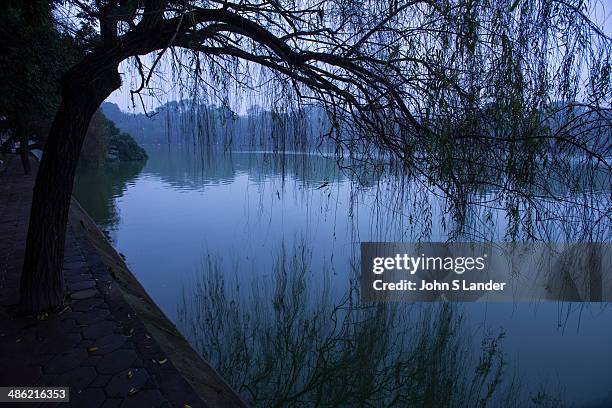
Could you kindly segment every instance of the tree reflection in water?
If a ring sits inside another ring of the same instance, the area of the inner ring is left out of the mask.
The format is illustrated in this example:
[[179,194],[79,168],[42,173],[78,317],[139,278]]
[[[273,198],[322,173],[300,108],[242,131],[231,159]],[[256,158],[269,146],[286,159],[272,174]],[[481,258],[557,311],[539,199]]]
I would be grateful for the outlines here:
[[[503,333],[483,338],[481,353],[475,356],[469,342],[474,340],[462,325],[462,316],[453,304],[360,303],[357,279],[353,280],[347,293],[340,300],[331,295],[328,284],[320,284],[311,278],[311,251],[299,241],[291,249],[281,248],[276,255],[272,272],[265,282],[228,281],[218,258],[208,256],[192,289],[184,293],[179,309],[179,324],[194,346],[251,405],[258,407],[313,406],[400,406],[451,407],[504,406],[526,406],[518,398],[520,386],[512,374],[506,373],[501,344]],[[558,406],[559,402],[542,392],[527,402],[540,406]]]

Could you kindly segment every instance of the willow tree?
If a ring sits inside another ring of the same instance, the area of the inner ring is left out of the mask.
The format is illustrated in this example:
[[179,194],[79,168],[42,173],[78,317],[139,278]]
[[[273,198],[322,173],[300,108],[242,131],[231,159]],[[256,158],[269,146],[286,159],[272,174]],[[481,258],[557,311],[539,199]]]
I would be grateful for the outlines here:
[[507,206],[511,210],[539,195],[554,196],[540,181],[550,168],[563,177],[563,165],[577,159],[609,172],[609,140],[610,68],[611,40],[588,18],[596,4],[581,0],[358,0],[176,0],[67,1],[56,12],[58,26],[67,33],[79,26],[89,26],[95,34],[87,55],[62,78],[62,101],[53,122],[36,179],[21,285],[21,309],[30,313],[54,307],[63,302],[63,251],[68,211],[77,161],[91,117],[104,99],[121,86],[120,63],[132,63],[142,82],[133,90],[134,96],[146,89],[164,61],[172,60],[180,73],[169,80],[192,77],[191,85],[221,91],[231,82],[238,89],[266,82],[269,91],[287,103],[318,104],[326,109],[330,126],[325,136],[334,140],[339,154],[348,154],[358,160],[385,157],[443,192],[458,220],[465,216],[462,209],[481,188],[493,188],[508,193]]

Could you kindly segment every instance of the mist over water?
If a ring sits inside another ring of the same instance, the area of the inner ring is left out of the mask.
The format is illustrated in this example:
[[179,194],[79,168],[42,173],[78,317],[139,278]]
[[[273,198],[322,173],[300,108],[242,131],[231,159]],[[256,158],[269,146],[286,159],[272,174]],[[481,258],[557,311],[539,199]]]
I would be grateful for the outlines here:
[[[309,341],[316,343],[317,337],[337,339],[346,333],[329,330],[323,318],[339,304],[357,305],[358,318],[345,311],[339,315],[339,320],[363,329],[361,336],[397,338],[383,349],[366,348],[376,355],[402,356],[401,350],[410,350],[411,356],[431,354],[431,349],[419,349],[420,342],[402,332],[428,332],[427,343],[444,337],[442,349],[449,359],[455,353],[471,354],[477,362],[483,349],[491,351],[491,340],[504,333],[494,352],[504,354],[504,384],[520,379],[520,395],[534,397],[541,390],[574,406],[612,404],[610,369],[612,362],[612,313],[607,305],[592,304],[524,303],[477,303],[453,305],[451,311],[429,305],[389,305],[380,310],[361,310],[355,289],[359,274],[359,241],[411,242],[420,240],[445,241],[451,231],[439,197],[422,187],[400,188],[384,179],[341,171],[333,159],[315,155],[240,151],[200,155],[163,146],[148,146],[149,161],[144,165],[125,163],[97,169],[80,168],[73,194],[126,258],[130,268],[155,301],[198,350],[211,343],[202,314],[209,311],[215,297],[238,307],[215,310],[221,320],[236,312],[238,322],[260,319],[268,306],[273,313],[259,323],[277,336],[283,333],[272,316],[280,310],[293,310],[305,320],[322,325],[319,331],[313,330]],[[472,240],[503,240],[507,218],[494,211],[473,214],[467,231]],[[228,341],[227,348],[206,356],[232,384],[249,382],[232,374],[232,370],[255,374],[252,368],[233,365],[231,357],[236,345]],[[440,368],[440,372],[461,375],[470,385],[475,364],[467,359]],[[261,385],[252,399],[266,407],[271,390]],[[457,380],[458,394],[447,394],[457,400],[475,390]],[[444,332],[425,325],[447,319],[455,329]],[[360,350],[340,347],[340,356],[358,356]],[[226,324],[219,337],[235,334],[237,327]],[[382,365],[381,374],[393,369],[397,359]],[[307,382],[310,373],[301,371],[296,383]],[[373,366],[355,364],[352,370],[371,370]],[[381,320],[377,326],[365,325],[373,316]],[[259,340],[257,353],[271,345]],[[495,375],[495,363],[487,374],[490,381]],[[379,405],[389,396],[376,394]],[[269,372],[282,373],[274,364]],[[306,356],[303,365],[314,364]],[[342,370],[330,378],[342,378]],[[424,393],[418,401],[429,401]],[[400,371],[408,375],[417,375],[411,371]],[[335,388],[329,395],[340,395]],[[416,391],[402,387],[405,393]],[[432,365],[428,359],[419,362]]]

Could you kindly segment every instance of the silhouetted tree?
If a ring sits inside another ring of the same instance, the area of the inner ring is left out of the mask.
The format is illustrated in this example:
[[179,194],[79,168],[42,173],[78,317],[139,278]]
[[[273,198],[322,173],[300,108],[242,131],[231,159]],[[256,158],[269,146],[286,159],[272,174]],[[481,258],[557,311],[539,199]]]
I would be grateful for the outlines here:
[[[563,165],[576,158],[611,169],[604,155],[610,151],[601,133],[584,132],[582,126],[602,130],[609,121],[606,110],[610,102],[610,39],[588,19],[590,3],[582,0],[302,0],[248,0],[237,2],[222,0],[134,0],[92,1],[69,1],[56,13],[62,30],[74,33],[84,25],[99,33],[86,56],[62,78],[62,101],[52,125],[36,181],[21,286],[21,310],[32,313],[59,305],[63,300],[62,262],[67,218],[76,165],[90,118],[106,98],[122,84],[118,65],[127,60],[142,79],[132,94],[136,98],[151,86],[150,80],[161,73],[197,92],[202,89],[224,101],[236,86],[248,89],[264,85],[267,99],[277,112],[312,103],[325,107],[330,125],[326,136],[336,141],[337,152],[362,161],[390,158],[410,174],[416,175],[445,193],[458,221],[465,217],[463,208],[474,192],[487,185],[503,192],[510,213],[539,195],[545,195],[539,175],[552,176],[545,163],[557,162],[554,176],[562,175]],[[549,119],[562,112],[574,113],[558,127]],[[559,108],[550,104],[556,101],[564,101]]]

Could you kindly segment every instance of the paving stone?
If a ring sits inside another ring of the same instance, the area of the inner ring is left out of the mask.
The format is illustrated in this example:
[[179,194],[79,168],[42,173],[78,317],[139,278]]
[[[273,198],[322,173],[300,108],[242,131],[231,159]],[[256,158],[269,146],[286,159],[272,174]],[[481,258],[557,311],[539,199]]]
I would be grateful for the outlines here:
[[117,408],[121,406],[121,404],[123,401],[122,399],[118,399],[110,398],[106,400],[102,406],[102,408]]
[[99,298],[90,298],[92,299],[87,299],[75,301],[71,306],[72,310],[77,311],[88,311],[99,305],[103,303],[103,299]]
[[161,406],[165,402],[161,393],[157,390],[144,390],[138,392],[135,394],[126,398],[121,405],[121,408],[138,408],[145,407],[156,408]]
[[65,277],[65,282],[68,284],[74,284],[90,280],[92,279],[91,273],[87,272],[83,272],[75,273],[65,272],[64,279]]
[[98,372],[102,374],[115,374],[132,367],[131,366],[137,358],[135,351],[131,350],[124,350],[120,349],[104,356],[96,365]]
[[46,387],[51,385],[59,375],[57,374],[43,374],[39,379],[39,385],[42,386]]
[[[70,406],[77,408],[97,408],[102,406],[106,399],[106,397],[102,389],[98,388],[88,388],[80,392],[74,392],[73,393],[71,389],[70,398]],[[144,404],[141,408],[145,408]]]
[[114,351],[120,348],[125,345],[128,339],[127,337],[121,334],[111,334],[100,338],[94,343],[98,348],[97,354],[103,355]]
[[54,356],[54,354],[42,353],[36,351],[34,352],[29,352],[31,353],[27,356],[27,360],[28,364],[33,365],[45,366]]
[[96,378],[97,374],[93,367],[79,367],[56,377],[49,385],[63,386],[70,385],[71,391],[76,392],[85,389]]
[[95,308],[85,313],[81,313],[80,315],[75,317],[77,324],[82,325],[89,325],[98,321],[105,320],[110,314],[109,309],[103,309]]
[[36,331],[40,336],[41,338],[50,337],[80,330],[75,319],[71,319],[67,318],[61,319],[55,316],[49,318],[49,320],[41,322],[37,324]]
[[38,351],[42,353],[61,353],[72,348],[78,344],[82,340],[81,333],[61,333],[49,338],[43,338],[37,346]]
[[28,366],[23,363],[22,359],[18,357],[6,358],[3,357],[2,368],[0,368],[0,383],[3,386],[32,386],[36,385],[42,375],[42,370],[40,366]]
[[95,345],[93,339],[84,339],[76,345],[78,346],[76,347],[87,349]]
[[67,285],[67,289],[73,291],[78,291],[86,289],[93,288],[96,286],[96,282],[92,280],[85,280],[77,282],[68,284]]
[[108,310],[110,311],[109,305],[105,302],[104,302],[97,304],[95,307],[96,310]]
[[80,253],[81,252],[77,249],[70,248],[66,250],[65,249],[65,254],[64,259],[65,263],[81,262],[85,260]]
[[96,289],[84,289],[86,290],[81,290],[70,294],[71,299],[75,300],[88,299],[100,295],[100,292]]
[[106,394],[110,397],[117,398],[123,398],[128,396],[131,392],[140,391],[147,383],[151,381],[149,374],[145,369],[129,369],[121,372],[121,373],[114,375],[106,386],[105,389]]
[[80,364],[83,366],[90,366],[95,367],[102,358],[102,356],[100,355],[93,355],[97,353],[94,353],[91,355]]
[[109,382],[112,377],[111,375],[106,375],[98,374],[95,379],[91,382],[90,386],[93,387],[103,387]]
[[117,325],[115,322],[104,320],[105,321],[100,321],[90,325],[82,331],[84,339],[97,339],[111,334],[117,329]]
[[84,359],[85,360],[88,356],[87,351],[83,349],[74,349],[59,355],[55,357],[46,364],[45,369],[45,373],[52,374],[60,374],[65,373],[78,367]]
[[64,264],[64,270],[67,271],[81,270],[85,270],[87,266],[86,262],[84,260],[82,261],[76,261],[65,263]]

